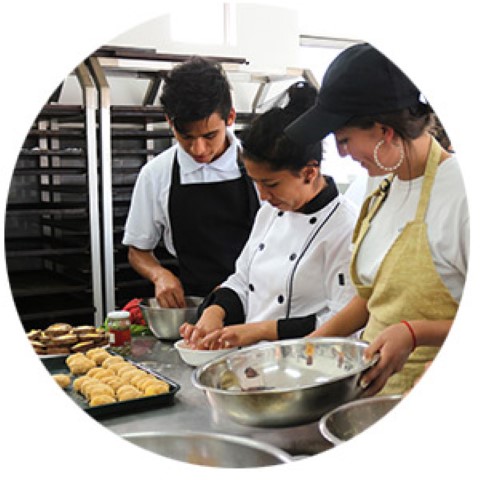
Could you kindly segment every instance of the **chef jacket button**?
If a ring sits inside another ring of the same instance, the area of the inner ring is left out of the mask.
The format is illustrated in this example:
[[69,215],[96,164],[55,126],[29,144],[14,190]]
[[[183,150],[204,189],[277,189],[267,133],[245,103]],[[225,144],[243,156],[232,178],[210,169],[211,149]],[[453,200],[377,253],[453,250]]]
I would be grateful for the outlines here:
[[279,211],[278,214],[279,218],[280,217],[284,215],[284,212],[283,211]]
[[289,261],[293,261],[297,258],[297,254],[296,253],[292,253],[289,258],[291,260]]
[[258,248],[261,252],[265,247],[265,244],[264,243],[260,243],[258,247]]
[[311,219],[310,217],[309,223],[311,224],[315,224],[317,220],[317,219],[316,217],[312,217]]
[[253,284],[249,284],[249,287],[248,287],[251,292],[255,291],[254,290],[254,288]]
[[278,303],[281,304],[284,302],[284,297],[283,295],[279,295],[277,299]]

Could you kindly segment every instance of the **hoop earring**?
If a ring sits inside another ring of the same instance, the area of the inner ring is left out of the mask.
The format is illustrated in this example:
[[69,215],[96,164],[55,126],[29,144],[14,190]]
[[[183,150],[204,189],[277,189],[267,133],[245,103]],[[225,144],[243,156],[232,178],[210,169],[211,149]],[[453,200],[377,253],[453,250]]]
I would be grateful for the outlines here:
[[397,163],[393,166],[389,167],[386,166],[381,163],[378,157],[378,151],[380,147],[384,144],[384,140],[382,139],[375,145],[373,153],[374,160],[377,166],[382,170],[388,172],[392,172],[396,170],[400,167],[403,162],[404,158],[404,152],[403,148],[401,149],[400,154],[400,158]]

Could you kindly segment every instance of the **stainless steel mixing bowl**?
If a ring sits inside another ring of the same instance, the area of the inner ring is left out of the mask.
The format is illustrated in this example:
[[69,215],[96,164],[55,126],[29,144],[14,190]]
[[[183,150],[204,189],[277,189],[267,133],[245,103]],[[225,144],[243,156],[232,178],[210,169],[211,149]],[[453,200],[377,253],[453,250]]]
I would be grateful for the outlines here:
[[400,395],[393,395],[389,396],[379,396],[354,400],[338,407],[324,415],[319,422],[319,429],[323,436],[330,442],[335,445],[341,444],[359,434],[379,420],[398,404],[403,397]]
[[265,427],[280,427],[298,425],[317,420],[325,413],[342,404],[358,397],[362,390],[359,384],[360,377],[377,359],[366,362],[362,357],[367,344],[350,338],[325,338],[298,339],[264,343],[241,349],[211,361],[195,370],[192,375],[193,384],[204,391],[212,408],[237,422],[245,425]]
[[158,339],[172,340],[176,340],[180,338],[179,329],[182,324],[186,322],[194,324],[197,319],[197,309],[203,299],[199,297],[186,296],[187,308],[163,308],[159,306],[155,298],[144,299],[140,304],[140,308],[149,328]]
[[135,433],[122,435],[124,438],[138,446],[166,457],[192,464],[209,466],[235,468],[260,467],[286,463],[292,460],[288,454],[277,448],[252,439],[217,433],[177,432],[160,432],[150,433]]

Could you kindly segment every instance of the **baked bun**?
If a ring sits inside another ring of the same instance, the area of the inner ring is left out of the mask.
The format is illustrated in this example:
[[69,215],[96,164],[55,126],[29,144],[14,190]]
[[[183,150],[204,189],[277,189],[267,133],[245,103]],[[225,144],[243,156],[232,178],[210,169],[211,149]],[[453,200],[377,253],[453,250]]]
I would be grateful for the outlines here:
[[32,346],[37,354],[42,355],[46,354],[47,349],[45,345],[42,342],[34,340],[30,342]]
[[76,353],[79,352],[85,352],[89,350],[89,349],[93,347],[94,343],[93,341],[86,341],[84,342],[80,342],[75,344],[71,347],[71,351]]
[[40,338],[41,330],[37,329],[35,330],[30,330],[27,334],[27,338],[32,341],[34,340],[38,340],[39,336]]
[[77,335],[68,333],[70,334],[61,335],[50,338],[50,342],[54,345],[69,346],[78,343],[78,339]]
[[54,379],[60,387],[64,389],[68,387],[70,385],[71,381],[70,376],[65,374],[54,374],[53,377]]
[[57,323],[50,325],[44,332],[50,337],[54,337],[67,334],[72,330],[72,326],[70,324],[64,323]]
[[116,401],[115,397],[107,394],[100,394],[95,396],[94,396],[90,399],[89,404],[92,407],[108,404],[113,403],[117,402]]
[[71,332],[77,335],[82,335],[92,333],[96,333],[96,327],[92,325],[83,325],[81,326],[73,327]]
[[46,347],[46,354],[49,355],[66,355],[71,352],[70,351],[69,347],[63,346],[50,346]]

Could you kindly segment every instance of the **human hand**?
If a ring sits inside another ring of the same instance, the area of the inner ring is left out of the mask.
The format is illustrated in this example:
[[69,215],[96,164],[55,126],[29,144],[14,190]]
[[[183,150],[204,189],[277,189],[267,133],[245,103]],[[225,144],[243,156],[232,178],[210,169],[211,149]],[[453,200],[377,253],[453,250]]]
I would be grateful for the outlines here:
[[159,305],[163,308],[182,308],[186,307],[186,304],[183,287],[179,279],[171,272],[164,268],[160,268],[157,273],[154,281],[155,289],[155,296]]
[[202,344],[204,339],[209,333],[219,330],[223,327],[223,321],[225,314],[224,310],[218,306],[214,305],[205,309],[203,313],[195,325],[188,323],[181,324],[179,331],[185,342],[190,348],[197,349],[208,349],[208,346]]
[[207,348],[212,349],[247,346],[257,343],[263,340],[276,340],[276,321],[265,321],[252,323],[233,325],[227,326],[219,330],[214,331],[203,338],[202,344]]
[[400,323],[388,327],[378,335],[365,351],[365,359],[370,360],[375,354],[379,354],[379,361],[367,371],[362,377],[360,383],[365,388],[363,396],[369,396],[374,395],[382,389],[391,375],[400,371],[404,365],[412,351],[412,338],[408,328],[404,325]]

